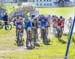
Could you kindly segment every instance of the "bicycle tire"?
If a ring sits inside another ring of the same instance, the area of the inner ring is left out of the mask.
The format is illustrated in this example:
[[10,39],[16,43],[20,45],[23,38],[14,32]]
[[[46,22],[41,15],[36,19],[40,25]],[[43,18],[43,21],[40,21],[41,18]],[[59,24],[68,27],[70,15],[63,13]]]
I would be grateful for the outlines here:
[[12,25],[10,24],[9,24],[6,26],[10,28],[7,28],[7,30],[11,30],[12,29]]
[[23,46],[23,42],[22,37],[20,29],[17,33],[17,46]]

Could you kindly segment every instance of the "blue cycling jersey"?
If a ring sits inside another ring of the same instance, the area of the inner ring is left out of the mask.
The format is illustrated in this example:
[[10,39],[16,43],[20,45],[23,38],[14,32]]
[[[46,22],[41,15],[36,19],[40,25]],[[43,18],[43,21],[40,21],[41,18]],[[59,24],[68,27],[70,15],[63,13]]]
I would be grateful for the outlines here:
[[32,25],[32,22],[28,21],[26,22],[24,22],[25,28],[26,29],[28,29],[30,27],[31,29]]
[[42,18],[39,18],[38,21],[41,21]]
[[41,27],[46,27],[47,26],[47,22],[46,21],[42,21],[41,23]]

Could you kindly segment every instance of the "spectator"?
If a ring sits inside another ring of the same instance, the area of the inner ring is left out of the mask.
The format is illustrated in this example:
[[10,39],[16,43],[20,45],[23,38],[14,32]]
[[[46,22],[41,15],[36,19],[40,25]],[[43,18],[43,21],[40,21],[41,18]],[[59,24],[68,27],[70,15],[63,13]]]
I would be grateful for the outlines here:
[[5,30],[7,30],[7,27],[6,27],[8,24],[8,16],[6,12],[3,17],[3,19],[5,26]]

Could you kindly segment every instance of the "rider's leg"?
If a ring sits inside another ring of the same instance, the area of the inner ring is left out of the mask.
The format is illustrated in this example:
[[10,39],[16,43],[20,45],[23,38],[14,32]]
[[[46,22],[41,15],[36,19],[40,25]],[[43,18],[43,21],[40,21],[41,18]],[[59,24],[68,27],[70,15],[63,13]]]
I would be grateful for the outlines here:
[[34,45],[36,46],[40,46],[38,42],[38,34],[37,29],[33,29],[34,35]]
[[24,29],[22,25],[21,34],[23,36]]
[[43,42],[45,45],[49,45],[47,35],[46,29],[41,29],[41,31]]
[[48,28],[46,28],[45,31],[45,37],[44,35],[45,39],[44,38],[45,41],[45,45],[49,45],[49,41],[50,42],[48,38]]
[[5,20],[5,30],[7,30],[7,22]]
[[30,43],[26,44],[30,46],[27,46],[31,48],[31,49],[35,48],[34,45],[34,43],[32,37],[32,30],[28,31],[27,32],[27,41]]

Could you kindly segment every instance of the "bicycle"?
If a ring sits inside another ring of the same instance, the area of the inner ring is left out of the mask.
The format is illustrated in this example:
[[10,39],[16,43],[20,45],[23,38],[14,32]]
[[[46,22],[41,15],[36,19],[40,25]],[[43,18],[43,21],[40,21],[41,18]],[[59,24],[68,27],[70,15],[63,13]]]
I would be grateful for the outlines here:
[[31,49],[35,48],[34,43],[34,41],[32,39],[32,30],[30,29],[25,31],[27,32],[27,34],[26,45],[27,49]]
[[12,26],[9,22],[6,26],[4,23],[6,21],[0,21],[0,29],[6,28],[4,29],[7,30],[11,30],[12,28]]
[[41,36],[43,40],[43,43],[46,45],[50,45],[49,42],[50,42],[48,38],[47,37],[47,32],[46,27],[42,27],[41,32]]
[[56,28],[57,34],[56,32],[56,36],[59,40],[62,36],[62,28],[58,27],[60,28]]
[[17,42],[17,46],[23,46],[24,45],[23,42],[24,41],[23,38],[23,34],[21,29],[22,27],[22,25],[18,25],[17,28],[18,26],[17,31],[16,35],[17,34],[16,36],[17,38],[16,44]]
[[66,42],[63,40],[61,38],[63,34],[62,29],[63,28],[59,27],[57,29],[56,27],[57,34],[56,32],[56,36],[61,43],[65,44]]

